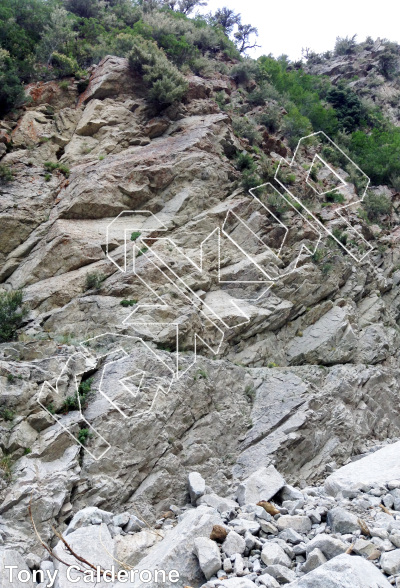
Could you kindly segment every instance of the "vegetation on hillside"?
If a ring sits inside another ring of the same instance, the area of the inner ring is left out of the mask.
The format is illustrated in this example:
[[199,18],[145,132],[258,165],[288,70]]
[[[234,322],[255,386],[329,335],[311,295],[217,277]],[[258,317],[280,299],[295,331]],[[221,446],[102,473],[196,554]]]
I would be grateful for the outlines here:
[[[132,71],[141,76],[148,89],[148,100],[160,110],[183,98],[187,88],[186,75],[191,72],[201,76],[211,76],[217,71],[230,75],[237,83],[244,102],[261,111],[244,115],[240,103],[227,103],[224,96],[214,96],[222,109],[231,111],[235,132],[256,149],[262,143],[263,129],[283,136],[292,150],[302,136],[321,130],[340,143],[343,148],[370,177],[374,184],[400,185],[400,130],[385,119],[379,107],[362,100],[345,81],[334,85],[326,77],[306,74],[303,62],[290,62],[285,55],[274,59],[271,55],[254,60],[243,56],[248,49],[256,46],[257,28],[242,23],[241,16],[228,7],[203,15],[198,14],[197,9],[207,3],[198,0],[3,0],[0,6],[0,116],[20,107],[25,101],[23,83],[73,76],[85,87],[88,68],[107,54],[128,57]],[[306,48],[304,54],[308,63],[319,63],[337,56],[350,56],[375,44],[370,38],[358,45],[355,36],[337,39],[334,51],[316,54]],[[397,79],[399,75],[399,47],[392,43],[385,42],[379,57],[379,72],[387,79]],[[244,169],[246,185],[255,184],[254,170]]]

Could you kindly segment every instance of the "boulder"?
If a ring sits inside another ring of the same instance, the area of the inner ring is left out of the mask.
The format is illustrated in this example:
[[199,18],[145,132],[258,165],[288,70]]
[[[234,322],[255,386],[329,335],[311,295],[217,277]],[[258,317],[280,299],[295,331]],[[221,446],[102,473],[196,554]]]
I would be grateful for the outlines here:
[[113,517],[112,513],[102,510],[96,507],[88,507],[79,511],[74,515],[65,532],[66,536],[80,528],[94,525],[98,525],[102,523],[109,525],[113,524]]
[[310,552],[305,563],[302,568],[303,572],[307,573],[311,571],[324,564],[328,560],[324,555],[320,549],[316,548]]
[[291,561],[283,549],[277,543],[268,542],[264,544],[262,551],[261,556],[262,561],[267,565],[272,565],[277,564],[289,567],[291,565]]
[[358,518],[353,514],[347,511],[341,507],[335,507],[328,512],[327,517],[327,522],[329,526],[334,533],[338,533],[342,534],[353,533],[360,530],[360,526],[358,522]]
[[299,533],[307,533],[311,530],[312,524],[310,519],[308,516],[298,515],[281,515],[276,523],[278,530],[282,531],[286,529],[292,529]]
[[[86,559],[97,566],[101,566],[102,569],[109,570],[114,563],[113,555],[114,551],[114,542],[106,525],[103,523],[99,525],[82,526],[66,536],[66,540],[76,554]],[[56,556],[71,566],[74,565],[82,569],[82,565],[74,556],[70,554],[62,541],[59,542],[54,549],[54,555]],[[71,582],[67,575],[67,567],[54,557],[54,565],[56,570],[58,570],[58,588],[70,588]],[[103,581],[99,583],[93,582],[84,582],[83,575],[76,572],[71,572],[71,576],[75,576],[80,580],[73,585],[79,588],[106,588],[110,584]]]
[[115,538],[115,542],[116,558],[131,566],[136,566],[143,557],[148,553],[150,548],[157,543],[162,540],[163,536],[162,532],[158,531],[157,532],[147,529],[142,529],[141,531],[131,535],[120,535]]
[[242,482],[240,484],[237,490],[237,500],[240,506],[241,505],[252,503],[257,503],[262,500],[270,500],[285,484],[285,480],[271,464],[270,466],[261,468]]
[[79,99],[79,105],[84,104],[95,98],[99,99],[103,99],[109,96],[114,96],[120,93],[132,91],[133,85],[133,79],[129,71],[128,59],[108,55],[103,59],[95,69],[90,79],[88,87],[81,95]]
[[395,550],[383,553],[380,559],[380,564],[384,572],[390,575],[398,575],[400,572],[400,549],[395,549]]
[[222,565],[220,553],[217,544],[213,541],[205,537],[197,537],[194,542],[194,551],[198,558],[200,567],[206,578],[208,580],[219,570],[221,569]]
[[350,463],[337,470],[326,479],[325,484],[326,493],[336,496],[339,492],[346,491],[358,491],[361,489],[368,489],[393,480],[400,478],[400,462],[399,458],[400,446],[400,441],[390,444],[375,452],[359,460]]
[[279,584],[275,578],[268,574],[261,574],[263,575],[259,576],[259,581],[261,585],[267,588],[279,588]]
[[232,530],[229,533],[227,537],[222,545],[222,549],[227,556],[230,557],[237,553],[242,554],[244,553],[246,546],[245,541],[239,534]]
[[316,548],[320,549],[326,558],[329,560],[346,551],[349,545],[340,540],[333,537],[327,534],[322,533],[317,535],[310,541],[306,545],[306,551],[307,555],[309,554]]
[[[16,550],[0,548],[0,584],[1,588],[33,588],[33,584],[31,576],[31,571],[22,557]],[[15,566],[18,568],[13,570],[12,569],[13,575],[10,579],[10,574],[11,570],[6,570],[4,566]],[[27,572],[19,580],[17,575],[17,573],[21,571]]]
[[[152,547],[149,552],[136,567],[137,571],[158,569],[167,571],[178,570],[180,578],[180,585],[186,586],[200,585],[204,580],[204,575],[200,568],[198,560],[194,553],[194,542],[197,537],[205,537],[209,536],[215,524],[223,524],[220,516],[214,509],[204,506],[187,511],[182,517],[176,527],[166,533],[164,539]],[[143,584],[137,576],[134,581],[127,583],[117,582],[114,588],[142,588]],[[170,580],[167,574],[167,581],[162,585],[167,588],[176,586],[176,582]]]
[[189,491],[191,502],[195,506],[197,501],[204,493],[205,491],[205,481],[202,477],[198,472],[191,472],[188,477]]
[[279,564],[268,565],[265,570],[269,575],[273,577],[281,584],[287,584],[295,580],[296,576],[295,572],[287,567]]
[[205,504],[206,505],[214,508],[221,513],[229,511],[239,507],[237,502],[231,499],[227,498],[223,498],[213,493],[210,494],[206,494],[200,497],[197,501],[197,505]]
[[351,556],[346,554],[342,554],[334,558],[297,580],[289,584],[286,588],[389,588],[391,585],[379,570],[371,563],[359,556]]

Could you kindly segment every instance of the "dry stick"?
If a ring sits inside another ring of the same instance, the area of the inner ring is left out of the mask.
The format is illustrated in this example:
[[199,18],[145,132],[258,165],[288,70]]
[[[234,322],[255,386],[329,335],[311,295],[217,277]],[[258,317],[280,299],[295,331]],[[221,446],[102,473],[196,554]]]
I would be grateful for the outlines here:
[[382,504],[379,505],[381,508],[385,513],[390,515],[393,516],[393,514]]
[[351,544],[345,552],[346,554],[350,554],[352,552],[355,545],[355,543]]
[[[54,553],[45,543],[42,539],[37,529],[33,518],[31,506],[31,500],[28,507],[28,510],[31,520],[34,531],[38,539],[41,544],[51,556],[66,566],[68,567],[71,566],[56,555]],[[79,570],[79,571],[84,573],[84,570]]]
[[[71,547],[62,535],[52,526],[52,529],[55,534],[62,542],[70,553],[74,558],[88,566],[92,569],[97,572],[97,571],[99,567],[98,565],[97,567],[89,562],[84,558],[78,555]],[[111,573],[100,568],[100,574],[103,574],[104,578],[106,576],[110,576],[111,578]]]
[[[38,539],[41,544],[51,556],[67,567],[70,567],[71,564],[65,562],[52,551],[45,543],[37,530],[36,525],[33,518],[31,505],[32,497],[29,504],[28,509],[34,531]],[[70,546],[58,531],[52,526],[53,531],[59,539],[63,542],[70,554],[78,560],[87,565],[94,570],[97,571],[97,568],[92,564],[86,560],[75,553]],[[100,573],[108,575],[111,573],[100,569]],[[88,570],[79,569],[80,573],[84,573]]]

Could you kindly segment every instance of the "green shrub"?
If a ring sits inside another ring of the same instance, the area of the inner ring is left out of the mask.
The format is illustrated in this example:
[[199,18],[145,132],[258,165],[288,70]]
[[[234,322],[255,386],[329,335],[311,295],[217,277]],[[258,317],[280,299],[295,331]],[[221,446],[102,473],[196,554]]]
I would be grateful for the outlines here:
[[331,103],[334,108],[341,127],[347,132],[351,132],[360,126],[364,114],[364,109],[360,100],[356,94],[351,89],[343,87],[334,87],[329,90],[326,97],[329,103]]
[[130,236],[131,241],[135,241],[141,236],[141,232],[137,231],[139,232],[132,232],[131,237]]
[[392,79],[398,70],[399,66],[399,59],[397,45],[395,44],[388,44],[383,52],[379,56],[379,66],[380,72],[387,79]]
[[65,400],[61,407],[59,413],[66,414],[70,411],[75,410],[79,410],[79,405],[80,403],[81,409],[85,409],[91,396],[93,395],[91,388],[93,381],[92,377],[84,381],[82,381],[78,388],[78,393],[73,396],[68,396]]
[[328,203],[329,202],[344,203],[345,201],[345,197],[339,192],[334,191],[330,191],[325,194],[325,197]]
[[390,197],[384,194],[378,194],[373,192],[369,192],[365,197],[364,201],[364,205],[369,221],[377,221],[382,216],[390,214],[392,209],[392,203]]
[[148,88],[148,99],[160,108],[166,107],[176,101],[181,100],[187,89],[187,84],[185,78],[179,71],[176,66],[169,62],[164,52],[157,47],[156,43],[138,38],[135,42],[129,55],[129,63],[132,71],[142,76],[144,81]]
[[4,471],[4,475],[7,480],[10,481],[12,477],[12,460],[10,455],[5,455],[0,461],[0,468]]
[[400,192],[400,174],[398,175],[393,175],[389,178],[389,182],[392,187],[398,192]]
[[61,89],[65,91],[68,90],[69,86],[69,82],[67,81],[63,81],[59,83],[60,90]]
[[292,150],[296,148],[300,139],[312,133],[312,127],[310,121],[307,117],[302,116],[296,107],[293,107],[283,119],[282,127],[282,131],[285,137],[287,138],[289,146]]
[[267,84],[260,84],[251,92],[247,94],[247,99],[250,104],[254,106],[260,106],[264,105],[269,96],[269,92]]
[[75,58],[69,57],[61,53],[53,52],[52,55],[52,63],[57,71],[57,73],[60,77],[64,76],[73,75],[79,71],[79,66]]
[[1,408],[0,411],[0,418],[8,422],[12,422],[14,419],[15,413],[11,409],[5,408]]
[[314,253],[313,252],[312,258],[314,262],[318,264],[323,258],[325,254],[323,249],[319,248],[318,247]]
[[[18,74],[18,71],[8,51],[0,47],[0,117],[4,116],[7,113],[14,108],[22,105],[26,98],[25,93]],[[0,39],[3,43],[3,40],[0,35]],[[0,14],[0,22],[1,20],[1,12]],[[0,32],[1,34],[1,25],[0,27]]]
[[14,175],[12,170],[9,166],[2,164],[0,164],[0,180],[3,180],[7,182],[15,180],[14,179]]
[[22,307],[23,292],[20,289],[16,291],[8,292],[0,292],[0,343],[13,340],[15,336],[17,329],[21,326],[23,318],[28,311]]
[[148,247],[143,247],[143,248],[139,250],[136,256],[137,257],[141,256],[148,251]]
[[234,130],[239,137],[248,139],[250,144],[260,143],[262,139],[261,135],[258,131],[256,126],[253,121],[246,117],[234,117],[232,123]]
[[78,434],[78,440],[82,445],[86,445],[87,441],[92,437],[92,434],[88,428],[81,428]]
[[281,114],[279,107],[276,105],[269,105],[266,111],[256,115],[256,120],[258,124],[266,127],[268,131],[272,133],[276,132],[279,128],[280,124]]
[[247,384],[244,391],[245,393],[245,395],[251,403],[255,403],[254,402],[256,395],[256,391],[254,385],[250,384]]
[[56,162],[45,162],[44,165],[45,170],[52,173],[57,170],[61,172],[66,178],[68,178],[70,174],[70,170],[68,166],[64,164]]
[[351,156],[367,176],[369,176],[374,185],[390,184],[390,179],[400,174],[400,159],[398,155],[400,151],[400,129],[393,126],[388,130],[384,130],[377,128],[373,129],[371,133],[367,134],[361,131],[355,131],[351,136],[350,144],[349,148]]
[[289,206],[285,200],[285,199],[274,193],[272,193],[267,195],[267,205],[270,210],[280,219],[288,210]]
[[245,58],[237,64],[233,66],[230,72],[230,76],[237,84],[243,84],[255,80],[259,72],[259,68],[257,62],[249,58]]
[[337,37],[334,50],[335,55],[347,55],[355,52],[356,44],[356,39],[357,35],[356,34],[351,37],[345,36],[347,37]]
[[248,170],[253,170],[255,169],[255,165],[252,157],[249,153],[245,152],[246,153],[240,153],[236,159],[235,164],[237,169],[240,171],[247,169]]
[[332,235],[341,243],[344,245],[346,245],[348,240],[348,236],[347,233],[340,231],[342,230],[338,228],[334,228],[332,231]]
[[253,173],[253,171],[247,169],[243,171],[242,176],[242,185],[244,189],[248,190],[256,187],[261,185],[263,183],[262,182],[259,176]]
[[86,275],[86,290],[88,290],[92,289],[99,290],[101,287],[102,282],[106,279],[105,278],[104,274],[97,272],[91,272]]
[[122,300],[120,303],[121,306],[126,307],[130,307],[135,305],[136,303],[137,305],[137,300],[131,299],[133,300]]

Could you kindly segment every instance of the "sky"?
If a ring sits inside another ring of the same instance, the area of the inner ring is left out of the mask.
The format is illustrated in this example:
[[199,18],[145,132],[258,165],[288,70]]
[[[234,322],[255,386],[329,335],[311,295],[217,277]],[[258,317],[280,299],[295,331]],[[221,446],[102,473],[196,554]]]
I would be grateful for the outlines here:
[[247,53],[253,57],[271,53],[276,57],[285,53],[292,60],[300,59],[302,48],[308,47],[317,53],[333,49],[337,35],[343,37],[357,35],[357,42],[364,41],[367,36],[385,38],[394,41],[400,42],[400,3],[396,0],[364,0],[338,0],[326,2],[311,0],[289,0],[283,1],[271,0],[209,0],[207,6],[199,12],[213,12],[217,9],[226,6],[241,14],[243,23],[248,23],[258,28],[259,34],[257,42],[262,47]]

